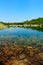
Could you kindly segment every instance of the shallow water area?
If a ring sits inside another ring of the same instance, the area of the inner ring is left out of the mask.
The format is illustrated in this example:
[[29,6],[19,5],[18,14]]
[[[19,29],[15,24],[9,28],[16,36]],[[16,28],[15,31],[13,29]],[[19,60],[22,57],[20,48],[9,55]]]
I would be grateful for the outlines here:
[[35,30],[37,29],[34,30],[30,28],[26,28],[14,27],[16,28],[10,27],[12,28],[7,28],[0,30],[0,44],[2,45],[6,44],[5,45],[7,44],[12,45],[30,45],[34,46],[37,45],[35,46],[39,45],[43,45],[43,31]]
[[18,28],[7,28],[0,30],[0,65],[43,65],[43,31],[35,30],[28,28],[22,28],[16,27]]

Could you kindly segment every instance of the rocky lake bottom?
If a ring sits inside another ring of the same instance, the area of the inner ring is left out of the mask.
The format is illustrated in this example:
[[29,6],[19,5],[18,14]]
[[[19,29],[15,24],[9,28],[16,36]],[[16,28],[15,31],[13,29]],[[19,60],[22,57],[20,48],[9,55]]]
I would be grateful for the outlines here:
[[43,65],[43,32],[30,29],[18,28],[13,28],[7,29],[9,28],[1,30],[0,31],[0,65]]
[[[6,35],[3,39],[1,36],[0,41],[0,65],[43,65],[43,40],[42,39],[40,40],[36,39],[35,37],[27,39],[28,38],[25,38],[19,37],[19,39],[15,37],[16,38],[12,37],[8,37],[8,35],[6,38]],[[41,44],[40,45],[40,43],[41,43]]]
[[4,45],[0,47],[0,65],[43,65],[43,46],[36,47],[28,46],[23,46],[21,47],[17,45],[13,46],[4,46]]

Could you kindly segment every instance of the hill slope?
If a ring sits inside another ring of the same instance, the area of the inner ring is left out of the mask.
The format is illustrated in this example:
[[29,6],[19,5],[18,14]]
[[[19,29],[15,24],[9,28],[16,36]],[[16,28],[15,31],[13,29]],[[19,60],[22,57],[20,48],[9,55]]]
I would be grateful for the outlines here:
[[10,23],[0,22],[0,24],[9,25],[17,25],[22,24],[20,25],[27,24],[43,24],[43,18],[36,18],[38,19],[33,19],[29,21],[28,20],[21,22],[17,22],[19,23],[15,22]]
[[28,20],[21,23],[26,24],[43,24],[43,18],[36,18],[38,19],[33,19],[29,21]]

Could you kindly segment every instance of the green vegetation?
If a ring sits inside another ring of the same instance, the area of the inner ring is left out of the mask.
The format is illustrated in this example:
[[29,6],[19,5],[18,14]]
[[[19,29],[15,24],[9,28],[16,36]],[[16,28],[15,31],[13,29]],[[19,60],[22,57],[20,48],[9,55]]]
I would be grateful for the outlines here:
[[22,27],[40,27],[38,26],[43,27],[43,18],[36,18],[38,19],[33,19],[29,21],[28,20],[23,22],[20,22],[16,23],[18,22],[14,23],[16,22],[10,23],[0,22],[0,29],[7,27],[11,27],[9,26],[15,27],[13,26]]
[[38,19],[33,19],[29,21],[28,20],[23,22],[23,24],[43,24],[43,18],[36,18]]

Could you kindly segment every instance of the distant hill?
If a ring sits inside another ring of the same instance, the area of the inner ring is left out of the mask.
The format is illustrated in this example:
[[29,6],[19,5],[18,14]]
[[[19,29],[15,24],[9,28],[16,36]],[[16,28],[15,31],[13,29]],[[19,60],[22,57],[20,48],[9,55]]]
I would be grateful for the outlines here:
[[29,21],[28,20],[21,22],[17,22],[19,23],[15,22],[10,23],[0,22],[0,24],[10,25],[14,25],[17,24],[15,25],[23,24],[21,25],[26,24],[43,24],[43,18],[36,18],[38,19],[33,19]]
[[15,22],[10,23],[0,22],[0,29],[2,29],[8,27],[8,28],[11,27],[43,27],[43,18],[36,18],[38,19],[33,19],[29,21],[27,20],[28,21],[18,22],[19,23]]
[[26,24],[43,24],[43,18],[36,18],[38,19],[33,19],[29,21],[28,20],[21,23]]

